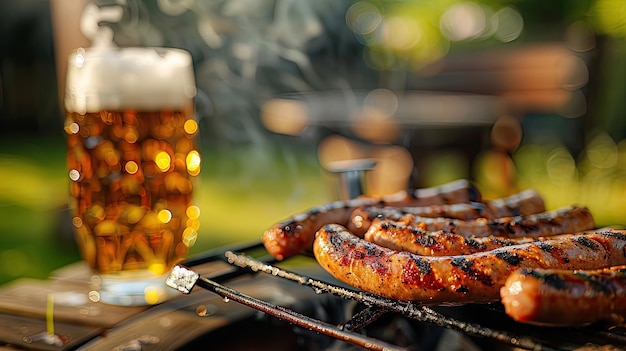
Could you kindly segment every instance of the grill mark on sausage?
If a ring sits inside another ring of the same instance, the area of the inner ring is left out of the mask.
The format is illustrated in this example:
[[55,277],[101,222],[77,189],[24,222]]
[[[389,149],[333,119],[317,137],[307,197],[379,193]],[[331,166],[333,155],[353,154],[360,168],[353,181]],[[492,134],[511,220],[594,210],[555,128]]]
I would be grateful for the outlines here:
[[[364,245],[355,245],[344,240],[341,240],[339,236],[334,236],[331,240],[331,244],[336,252],[342,252],[342,265],[348,265],[354,260],[361,260],[370,267],[378,274],[382,276],[390,275],[390,269],[389,265],[385,263],[385,259],[383,255],[381,255],[376,246],[368,243]],[[337,227],[331,225],[327,225],[323,228],[333,233],[337,233]]]
[[494,283],[490,276],[480,269],[475,267],[476,262],[468,259],[464,257],[454,257],[451,262],[452,265],[459,268],[462,271],[467,274],[469,278],[480,282],[485,285],[492,286]]
[[620,240],[625,240],[626,242],[626,235],[620,232],[610,231],[604,231],[600,233],[599,234],[604,236],[616,238]]
[[436,278],[433,273],[431,265],[426,261],[417,257],[411,257],[403,267],[401,277],[402,283],[407,285],[425,288],[426,289],[437,290],[441,291],[445,289],[442,281]]
[[540,278],[547,284],[555,288],[560,290],[564,289],[565,285],[565,281],[562,278],[555,274],[543,274],[545,275],[538,277]]
[[[515,226],[516,222],[514,221],[512,221],[506,224],[506,229],[507,229],[509,234],[514,234],[515,232],[514,224]],[[491,223],[494,223],[494,221],[491,221]]]
[[469,292],[469,289],[465,286],[461,286],[457,288],[456,287],[455,292],[462,294],[465,294]]
[[600,276],[590,274],[584,271],[575,271],[574,274],[579,277],[585,280],[588,284],[588,288],[596,293],[607,295],[612,295],[615,293],[614,289],[610,283],[610,281],[604,279]]
[[426,247],[432,247],[436,245],[436,241],[435,240],[432,236],[426,235],[415,235],[414,238],[414,243],[421,246]]
[[518,244],[520,243],[516,241],[503,238],[495,237],[490,237],[491,240],[496,244],[502,246],[509,246]]
[[600,245],[596,242],[586,237],[582,236],[576,238],[576,242],[584,246],[592,249],[597,250],[600,248]]
[[483,251],[486,249],[486,245],[483,243],[478,242],[476,239],[470,238],[465,238],[464,240],[465,244],[475,250],[479,251]]
[[568,263],[569,259],[565,252],[561,249],[550,244],[545,242],[539,242],[538,241],[537,246],[538,247],[544,251],[547,252],[559,262],[562,263]]
[[[330,242],[334,249],[339,251],[344,243],[344,241],[338,236],[331,236],[330,238]],[[337,233],[337,227],[328,225],[327,224],[324,228],[327,232],[332,233]]]
[[514,253],[506,251],[499,251],[495,253],[495,257],[497,257],[504,261],[508,264],[512,266],[519,266],[523,258],[519,256]]
[[489,217],[490,212],[487,206],[483,203],[482,203],[472,202],[474,203],[470,203],[470,207],[476,212],[476,217]]

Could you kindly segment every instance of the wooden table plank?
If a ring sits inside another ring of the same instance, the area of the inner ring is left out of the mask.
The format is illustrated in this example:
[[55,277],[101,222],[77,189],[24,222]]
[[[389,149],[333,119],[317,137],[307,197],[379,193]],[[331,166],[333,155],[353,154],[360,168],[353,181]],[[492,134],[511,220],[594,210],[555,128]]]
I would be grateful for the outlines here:
[[55,345],[36,340],[28,341],[39,334],[46,331],[46,323],[43,319],[11,315],[0,313],[0,341],[7,347],[13,347],[7,350],[28,350],[57,351],[75,349],[89,340],[97,336],[106,330],[101,327],[82,325],[78,325],[71,323],[55,321],[55,334],[61,337],[66,338],[67,342],[60,346]]
[[45,319],[48,295],[52,294],[54,298],[54,320],[61,322],[69,322],[80,325],[88,325],[108,328],[148,308],[144,306],[119,306],[107,305],[91,301],[88,297],[90,286],[85,282],[78,282],[59,280],[40,280],[24,278],[15,281],[0,288],[0,313],[34,318]]

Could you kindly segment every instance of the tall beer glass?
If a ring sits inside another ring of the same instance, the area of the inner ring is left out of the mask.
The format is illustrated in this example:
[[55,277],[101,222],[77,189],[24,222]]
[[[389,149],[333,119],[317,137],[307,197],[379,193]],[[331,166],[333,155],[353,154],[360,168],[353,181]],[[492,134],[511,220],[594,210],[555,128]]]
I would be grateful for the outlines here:
[[172,266],[185,257],[197,238],[199,209],[193,202],[194,180],[200,172],[201,160],[196,141],[198,126],[194,111],[195,83],[191,56],[184,50],[161,48],[95,48],[76,50],[69,58],[65,95],[68,173],[70,182],[72,221],[76,239],[83,258],[97,274],[99,289],[94,289],[92,296],[106,303],[122,305],[156,304],[164,301],[173,290],[164,285],[165,277]]

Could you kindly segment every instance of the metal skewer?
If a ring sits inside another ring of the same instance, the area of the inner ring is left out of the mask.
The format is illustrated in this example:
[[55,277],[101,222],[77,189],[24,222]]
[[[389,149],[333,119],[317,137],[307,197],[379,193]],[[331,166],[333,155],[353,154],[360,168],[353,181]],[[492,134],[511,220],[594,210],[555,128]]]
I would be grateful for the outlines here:
[[174,267],[170,275],[166,280],[166,284],[171,287],[180,291],[185,294],[189,294],[196,285],[213,292],[221,296],[226,300],[231,300],[245,305],[280,319],[307,329],[313,331],[362,347],[369,350],[387,351],[391,351],[395,350],[399,351],[406,350],[397,346],[352,332],[347,330],[343,330],[335,326],[298,313],[289,309],[271,304],[265,301],[257,299],[220,284],[207,278],[201,276],[197,273],[183,266],[179,265]]

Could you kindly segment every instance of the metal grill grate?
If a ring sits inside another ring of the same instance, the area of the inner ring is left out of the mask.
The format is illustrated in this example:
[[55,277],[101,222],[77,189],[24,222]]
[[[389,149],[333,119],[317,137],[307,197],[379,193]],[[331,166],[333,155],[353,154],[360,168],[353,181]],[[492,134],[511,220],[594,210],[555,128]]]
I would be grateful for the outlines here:
[[[622,327],[605,328],[592,326],[583,328],[561,328],[539,327],[520,324],[506,319],[500,305],[475,306],[480,312],[471,315],[482,315],[478,322],[469,319],[451,316],[444,311],[455,311],[465,306],[451,307],[443,307],[443,313],[435,306],[431,307],[409,302],[398,301],[312,278],[275,266],[276,260],[264,251],[262,244],[256,243],[235,249],[221,250],[191,259],[175,267],[167,281],[168,285],[188,295],[195,286],[211,291],[226,299],[240,303],[300,327],[370,350],[405,350],[403,348],[360,333],[362,329],[389,313],[395,313],[414,320],[461,332],[474,337],[485,338],[520,349],[553,351],[562,350],[583,350],[591,345],[626,345],[626,332]],[[299,285],[310,287],[318,294],[329,294],[361,303],[365,307],[342,324],[333,325],[280,306],[249,296],[222,284],[228,280],[244,274],[263,273],[291,281]],[[209,277],[205,277],[193,271],[192,267],[215,260],[221,260],[233,266],[234,270]],[[490,318],[498,327],[485,326]],[[254,258],[255,251],[262,251],[261,257]]]

